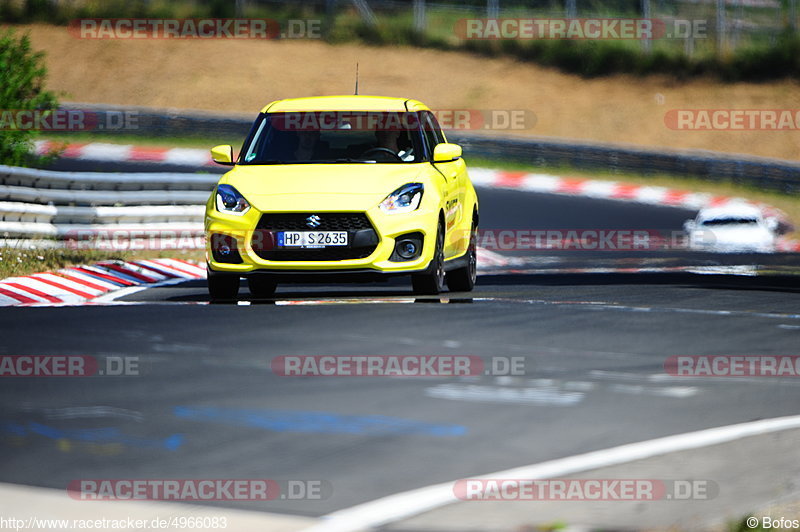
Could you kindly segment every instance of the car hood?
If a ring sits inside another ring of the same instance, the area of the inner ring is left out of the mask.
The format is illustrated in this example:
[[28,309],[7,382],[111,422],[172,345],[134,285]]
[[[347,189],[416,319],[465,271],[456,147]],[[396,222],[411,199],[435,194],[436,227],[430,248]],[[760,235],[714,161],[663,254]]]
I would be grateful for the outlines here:
[[302,209],[325,210],[366,210],[380,203],[385,197],[404,184],[419,181],[423,164],[314,164],[238,166],[220,181],[234,186],[257,210],[293,210]]

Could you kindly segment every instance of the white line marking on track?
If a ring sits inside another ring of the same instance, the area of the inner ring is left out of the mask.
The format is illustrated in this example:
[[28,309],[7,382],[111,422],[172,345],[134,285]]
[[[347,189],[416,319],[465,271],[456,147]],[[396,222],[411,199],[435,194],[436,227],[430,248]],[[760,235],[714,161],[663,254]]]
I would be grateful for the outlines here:
[[690,397],[696,395],[699,390],[697,387],[685,386],[661,387],[653,387],[641,385],[623,384],[613,384],[608,389],[615,392],[637,395],[650,395],[663,397],[682,398]]
[[490,297],[475,297],[472,301],[503,302],[515,302],[524,304],[578,307],[594,310],[607,310],[629,312],[649,312],[694,314],[724,316],[757,317],[770,319],[793,320],[800,319],[800,314],[791,314],[745,311],[718,310],[712,309],[698,309],[675,307],[649,307],[633,306],[600,301],[561,301],[537,299]]
[[470,402],[537,405],[554,406],[572,406],[582,401],[584,394],[579,392],[564,392],[554,388],[533,388],[529,387],[523,388],[516,388],[496,386],[452,384],[443,384],[427,388],[424,392],[426,396],[439,399],[457,400]]
[[[734,441],[739,439],[781,431],[800,428],[800,415],[755,421],[719,427],[644,441],[521,467],[470,478],[483,479],[509,478],[516,479],[532,479],[555,478],[579,472],[617,465],[661,455],[700,448]],[[454,480],[396,494],[328,514],[320,524],[307,528],[305,532],[346,532],[366,530],[406,518],[450,504],[459,502],[453,492]]]
[[112,417],[116,418],[129,419],[139,422],[143,421],[144,416],[141,412],[127,409],[107,406],[71,407],[38,409],[26,406],[22,408],[22,412],[36,413],[40,413],[47,419],[73,419],[96,418],[107,418]]

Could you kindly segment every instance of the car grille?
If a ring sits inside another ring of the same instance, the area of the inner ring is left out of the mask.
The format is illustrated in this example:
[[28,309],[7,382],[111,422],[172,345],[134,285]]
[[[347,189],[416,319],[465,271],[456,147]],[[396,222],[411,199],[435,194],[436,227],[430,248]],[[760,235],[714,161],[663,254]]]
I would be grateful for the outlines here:
[[[377,234],[365,213],[268,213],[262,215],[257,226],[257,233],[262,231],[262,236],[253,236],[253,250],[262,259],[274,261],[332,261],[362,259],[372,254],[378,243]],[[262,242],[273,242],[272,238],[263,238],[263,231],[274,233],[280,231],[347,231],[350,244],[346,247],[334,246],[319,248],[300,249],[296,248],[277,248],[270,246],[256,246],[257,237]],[[306,223],[307,218],[313,214],[318,214],[321,223],[318,227],[310,228]]]
[[[353,231],[372,228],[368,218],[364,213],[279,213],[275,214],[263,214],[257,228],[276,231],[307,231],[311,230],[330,231]],[[318,227],[310,228],[306,223],[306,219],[313,214],[317,214],[321,218],[321,223]]]

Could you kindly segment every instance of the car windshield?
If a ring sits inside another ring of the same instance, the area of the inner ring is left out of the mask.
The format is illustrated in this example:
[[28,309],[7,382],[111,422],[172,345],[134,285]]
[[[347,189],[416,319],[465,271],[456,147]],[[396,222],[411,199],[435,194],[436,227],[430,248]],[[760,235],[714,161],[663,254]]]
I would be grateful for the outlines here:
[[338,112],[293,112],[261,114],[256,122],[243,150],[240,164],[248,165],[269,164],[347,163],[416,163],[424,160],[425,152],[417,113],[403,112]]
[[754,225],[758,223],[757,219],[748,217],[727,217],[725,218],[718,218],[706,220],[702,222],[702,226],[712,226],[735,225]]

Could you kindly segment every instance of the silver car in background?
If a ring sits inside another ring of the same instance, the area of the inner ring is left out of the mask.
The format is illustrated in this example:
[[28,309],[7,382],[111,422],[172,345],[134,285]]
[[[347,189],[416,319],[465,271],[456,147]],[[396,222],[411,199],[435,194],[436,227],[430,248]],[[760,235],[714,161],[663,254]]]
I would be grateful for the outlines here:
[[778,220],[771,218],[765,218],[759,208],[753,205],[743,203],[703,209],[698,213],[695,219],[687,220],[684,224],[684,229],[688,235],[690,249],[718,252],[736,253],[753,252],[769,253],[775,251]]

